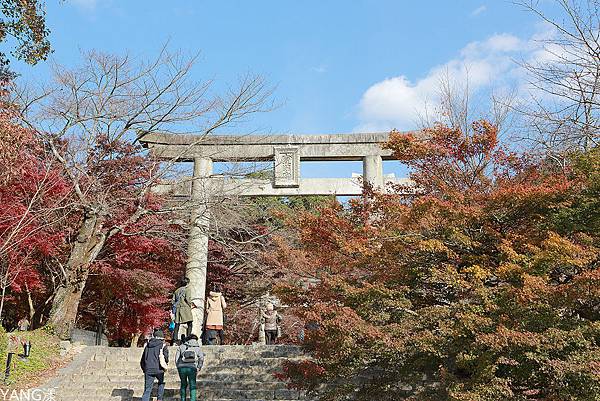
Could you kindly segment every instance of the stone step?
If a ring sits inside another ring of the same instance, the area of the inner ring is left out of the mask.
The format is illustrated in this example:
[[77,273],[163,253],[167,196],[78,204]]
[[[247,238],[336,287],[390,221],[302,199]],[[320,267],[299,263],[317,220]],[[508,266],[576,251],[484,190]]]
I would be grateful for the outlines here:
[[[212,361],[204,363],[202,370],[204,371],[223,368],[225,367],[233,369],[281,369],[286,361],[294,360],[295,361],[300,359],[280,359],[274,360],[228,360],[228,362],[220,362]],[[80,368],[78,372],[84,375],[101,374],[104,372],[126,372],[139,373],[141,370],[139,362],[108,363],[97,361],[90,361]],[[175,361],[169,358],[169,370],[176,372],[176,366]]]
[[[261,389],[253,390],[219,389],[221,390],[209,390],[198,388],[198,394],[200,394],[206,399],[243,399],[245,398],[271,400],[293,400],[304,399],[303,394],[296,390],[287,389],[265,390]],[[140,397],[143,393],[143,386],[140,388],[133,389],[127,388],[114,388],[107,391],[101,389],[89,390],[85,390],[85,396],[95,400],[99,397],[113,396],[129,398],[134,397]],[[179,397],[179,387],[165,387],[164,398]],[[66,392],[59,389],[56,393],[59,398],[69,397],[72,395],[80,395],[82,392]],[[156,398],[156,387],[151,394]]]
[[[285,345],[267,346],[263,345],[251,346],[239,346],[235,345],[229,346],[202,346],[202,351],[208,356],[214,356],[219,357],[227,355],[243,355],[247,356],[254,355],[263,354],[267,357],[288,357],[292,355],[302,355],[302,349],[297,346]],[[140,356],[144,348],[124,348],[100,346],[89,347],[96,355],[119,356]],[[177,347],[173,346],[168,347],[169,352],[175,352]]]
[[[66,395],[56,394],[53,399],[57,401],[141,401],[142,393],[137,394],[125,393],[124,394],[106,395],[94,395],[90,396],[86,395],[82,397],[81,395],[75,394]],[[216,398],[198,391],[197,396],[197,400],[200,401],[265,401],[293,401],[297,400],[310,401],[312,400],[308,398],[257,398],[255,399],[247,397],[235,398]],[[163,401],[180,401],[179,393],[175,394],[165,394]],[[156,400],[156,394],[152,394],[151,400]],[[189,401],[189,391],[186,398]]]
[[[287,382],[279,380],[274,374],[281,372],[283,363],[288,360],[298,360],[302,358],[301,349],[295,346],[203,346],[206,357],[204,366],[198,378],[198,388],[199,400],[221,401],[250,400],[273,400],[282,401],[305,400],[304,393],[288,388]],[[57,400],[68,401],[82,400],[103,401],[140,401],[144,385],[144,378],[139,365],[142,349],[99,347],[89,347],[70,367],[61,371],[61,375],[53,382],[57,387]],[[164,401],[179,401],[179,377],[173,361],[176,351],[175,347],[169,347],[172,366],[165,375],[166,386]],[[154,396],[157,386],[155,383]]]
[[[288,383],[281,381],[239,381],[225,382],[221,380],[209,380],[201,379],[197,381],[198,388],[210,390],[223,388],[243,390],[260,388],[269,390],[288,389]],[[115,387],[134,389],[138,389],[143,388],[143,377],[138,377],[136,381],[128,381],[110,382],[110,385],[103,381],[86,383],[82,383],[78,381],[63,382],[60,388],[62,391],[84,389],[84,390],[111,389]],[[179,379],[170,381],[167,377],[165,381],[167,387],[179,388]]]
[[[281,366],[285,361],[302,359],[301,357],[285,358],[261,358],[253,357],[251,358],[232,358],[214,359],[205,358],[204,363],[204,367],[216,366],[220,365],[225,366],[234,366],[238,367],[247,366]],[[87,361],[84,367],[91,370],[95,369],[98,370],[107,368],[108,369],[113,369],[117,368],[129,370],[132,369],[140,369],[140,358],[134,361],[104,360]],[[170,367],[175,368],[175,354],[169,354],[169,363]]]
[[[206,390],[198,387],[197,393],[202,395],[204,399],[225,399],[248,398],[270,400],[300,400],[307,399],[305,395],[297,391],[288,389],[266,390],[235,390],[231,389],[215,390]],[[105,391],[95,391],[85,390],[64,392],[59,390],[55,393],[58,398],[69,398],[75,396],[79,397],[83,400],[95,400],[98,398],[116,396],[127,398],[136,397],[141,398],[144,389],[126,389],[118,388]],[[179,388],[166,388],[164,398],[178,397],[179,393]],[[156,398],[156,389],[151,395]]]
[[[205,355],[205,361],[219,361],[223,359],[252,360],[252,359],[275,360],[283,358],[287,359],[292,358],[297,358],[302,356],[301,354],[295,355],[296,354],[288,355],[289,356],[274,354],[268,351],[262,351],[264,352],[256,353],[242,354],[238,353],[214,355]],[[95,361],[113,363],[120,363],[135,362],[139,363],[142,354],[141,352],[137,354],[128,354],[124,355],[99,353],[101,354],[94,354],[91,361]],[[174,356],[176,355],[175,351],[169,351],[169,356]]]
[[[272,400],[274,396],[279,398],[292,399],[297,399],[303,395],[299,391],[290,389],[258,389],[250,390],[221,388],[223,389],[209,390],[198,386],[198,392],[203,394],[207,397],[212,398],[262,398]],[[141,395],[144,391],[144,386],[134,388],[122,387],[112,388],[107,391],[103,389],[87,389],[85,392],[86,396],[92,397],[109,395],[114,396],[126,396]],[[165,396],[175,396],[179,395],[179,386],[165,386]],[[66,391],[59,389],[56,393],[59,395],[79,394],[70,391]],[[152,393],[156,396],[156,385]]]
[[[57,401],[141,401],[142,397],[140,396],[97,396],[92,399],[86,398],[82,398],[77,395],[73,395],[69,396],[58,396],[54,399]],[[287,398],[268,399],[262,398],[255,399],[245,398],[207,398],[198,392],[197,400],[200,401],[276,401],[296,401],[296,398],[287,399]],[[180,401],[179,396],[171,396],[163,398],[163,401]],[[186,400],[189,400],[189,393]],[[154,401],[156,398],[152,398]]]
[[[242,374],[248,375],[257,374],[271,374],[278,373],[282,371],[281,367],[267,366],[243,366],[239,367],[225,366],[218,365],[204,368],[203,367],[202,372],[219,374],[231,374],[235,375]],[[138,365],[137,369],[132,369],[128,370],[115,368],[116,369],[88,370],[77,372],[77,375],[82,377],[85,380],[96,377],[108,377],[120,375],[127,376],[138,376],[142,374],[141,370]],[[177,370],[173,368],[167,371],[167,375],[176,376],[178,375]]]
[[[273,350],[258,350],[250,352],[234,352],[210,353],[203,350],[206,360],[231,358],[240,359],[248,359],[259,358],[263,359],[272,358],[286,358],[302,356],[302,353],[292,352],[288,353],[280,352]],[[140,349],[136,352],[126,353],[115,353],[98,351],[94,353],[94,360],[115,360],[122,361],[139,360],[144,350]],[[171,348],[169,350],[169,354],[175,355],[177,349]]]
[[[280,382],[273,374],[228,374],[209,372],[202,372],[198,378],[199,380],[216,381],[226,383],[233,383],[237,382],[242,383],[250,382],[261,383],[275,383]],[[66,377],[61,380],[61,385],[80,385],[98,383],[136,383],[143,379],[143,374],[120,375],[92,376],[94,375],[85,376],[71,375]],[[179,382],[179,377],[173,374],[167,373],[164,381]]]

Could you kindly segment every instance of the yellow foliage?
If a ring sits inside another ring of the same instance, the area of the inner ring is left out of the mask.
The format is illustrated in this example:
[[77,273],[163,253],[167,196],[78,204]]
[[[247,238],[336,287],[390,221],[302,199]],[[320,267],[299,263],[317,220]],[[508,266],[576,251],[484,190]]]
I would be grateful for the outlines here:
[[466,247],[470,247],[473,246],[473,240],[467,235],[463,232],[457,228],[453,228],[451,231],[450,238],[455,242],[461,245]]
[[437,239],[428,239],[419,242],[418,247],[419,250],[429,252],[437,252],[444,253],[449,251],[449,250],[443,242]]
[[523,261],[527,256],[520,254],[514,250],[513,245],[509,240],[503,239],[498,246],[498,250],[504,259],[509,262],[517,263]]
[[537,264],[545,264],[554,265],[558,264],[582,267],[587,265],[593,261],[597,256],[596,252],[574,243],[566,238],[561,236],[554,232],[550,232],[547,239],[542,244],[542,251],[535,257]]
[[490,274],[489,270],[479,265],[476,264],[463,269],[463,272],[470,276],[472,278],[482,281],[489,277],[491,275]]
[[507,280],[514,280],[519,279],[526,270],[524,266],[514,263],[502,263],[497,269],[497,274],[500,279]]

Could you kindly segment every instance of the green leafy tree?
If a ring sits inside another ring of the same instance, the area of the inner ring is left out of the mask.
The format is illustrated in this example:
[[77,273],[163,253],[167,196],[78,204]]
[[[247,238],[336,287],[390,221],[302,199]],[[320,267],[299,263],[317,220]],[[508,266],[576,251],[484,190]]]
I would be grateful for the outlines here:
[[[44,2],[37,0],[0,0],[1,11],[0,18],[0,42],[5,43],[9,41],[14,42],[14,48],[10,53],[10,55],[31,65],[35,65],[39,60],[45,60],[51,51],[50,44],[48,40],[49,31],[46,26],[45,17]],[[0,78],[6,79],[12,76],[8,68],[9,60],[9,55],[3,51],[0,54]]]

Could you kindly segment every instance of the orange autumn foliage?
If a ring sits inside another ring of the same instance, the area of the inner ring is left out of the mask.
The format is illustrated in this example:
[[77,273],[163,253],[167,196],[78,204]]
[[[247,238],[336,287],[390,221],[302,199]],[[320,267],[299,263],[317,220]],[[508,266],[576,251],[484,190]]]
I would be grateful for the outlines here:
[[317,272],[318,282],[310,287],[286,283],[279,293],[306,321],[304,346],[312,354],[310,369],[304,365],[288,365],[288,373],[297,387],[312,389],[328,382],[322,399],[393,400],[600,400],[600,174],[600,151],[574,156],[567,169],[527,154],[515,154],[499,144],[496,127],[485,121],[477,121],[469,132],[438,125],[417,136],[393,132],[387,147],[409,168],[419,190],[414,195],[382,194],[365,187],[364,198],[352,200],[346,208],[338,204],[296,216],[287,223],[297,229],[299,239],[292,254],[288,243],[275,259],[290,264],[301,277],[303,265],[298,260],[308,261],[306,271]]

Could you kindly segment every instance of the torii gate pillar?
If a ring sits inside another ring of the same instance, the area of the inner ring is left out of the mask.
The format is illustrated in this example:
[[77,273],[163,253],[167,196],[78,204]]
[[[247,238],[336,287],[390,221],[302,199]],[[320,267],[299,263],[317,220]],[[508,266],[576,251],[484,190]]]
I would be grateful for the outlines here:
[[191,219],[192,224],[189,232],[188,253],[188,258],[186,268],[186,276],[190,281],[190,285],[192,301],[196,307],[192,311],[194,319],[192,333],[196,335],[200,338],[202,333],[202,326],[204,314],[204,299],[206,287],[207,264],[208,254],[208,232],[210,219],[208,207],[208,199],[209,193],[208,189],[209,179],[212,173],[212,159],[203,157],[196,157],[194,160],[194,171],[192,184],[191,199],[194,204]]
[[363,157],[363,179],[365,183],[368,182],[375,188],[381,189],[384,185],[383,171],[382,158],[380,155],[368,155]]

